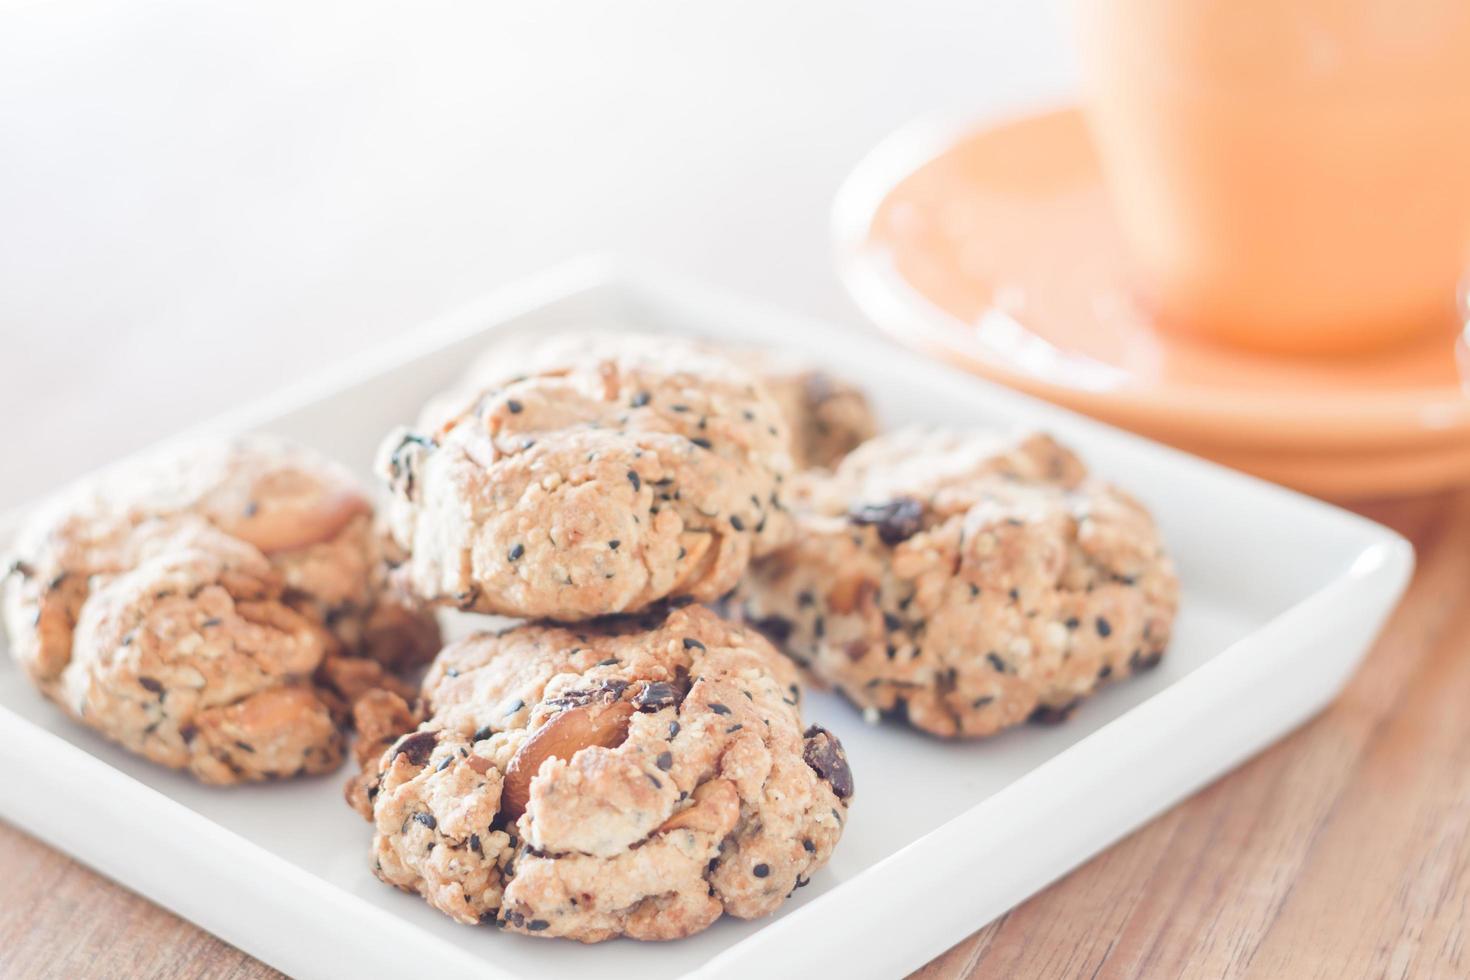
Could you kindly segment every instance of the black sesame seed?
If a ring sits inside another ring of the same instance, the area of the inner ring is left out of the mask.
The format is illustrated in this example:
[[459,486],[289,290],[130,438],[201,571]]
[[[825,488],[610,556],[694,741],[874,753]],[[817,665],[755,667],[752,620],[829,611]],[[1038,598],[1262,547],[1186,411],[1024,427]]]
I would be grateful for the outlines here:
[[469,843],[471,850],[483,854],[481,841],[478,834],[471,833]]
[[804,839],[802,843],[805,850],[809,853],[815,853],[816,849],[816,846],[812,840],[808,839]]
[[1107,679],[1112,673],[1112,669],[1111,665],[1104,664],[1100,669],[1097,676],[1099,680]]
[[670,721],[668,729],[668,738],[673,739],[679,732],[681,728],[679,721]]
[[523,409],[523,404],[516,400],[512,399],[507,401],[507,409],[513,414],[519,414]]
[[512,562],[516,561],[524,555],[525,549],[523,544],[517,543],[508,551],[508,560]]
[[813,628],[814,636],[819,639],[823,638],[825,634],[825,618],[819,615],[814,621]]
[[140,676],[138,679],[139,684],[146,690],[154,694],[161,694],[164,689],[163,684],[154,678],[146,676]]
[[716,702],[710,702],[708,706],[712,711],[719,715],[729,715],[731,712],[729,708],[724,704]]
[[1004,660],[995,652],[991,651],[986,653],[986,658],[995,670],[1002,673],[1006,671],[1007,666]]
[[666,772],[671,769],[673,762],[672,752],[664,751],[659,754],[656,760],[656,764],[659,769]]
[[729,520],[732,528],[737,531],[743,531],[745,527],[743,520],[737,515],[731,515]]
[[693,437],[689,441],[698,447],[709,450],[713,447],[709,440],[702,437]]
[[421,811],[414,814],[413,819],[417,822],[430,829],[435,829],[437,825],[437,819],[430,813]]
[[620,663],[619,659],[615,657],[611,657],[600,661],[595,665],[600,667],[616,665]]
[[1096,630],[1099,636],[1103,638],[1109,637],[1112,632],[1112,628],[1108,620],[1102,617],[1097,617],[1095,623]]
[[626,475],[635,492],[641,491],[641,480],[637,472],[629,470]]
[[1080,624],[1080,620],[1076,617],[1070,617],[1065,621],[1065,625],[1068,630],[1076,630]]
[[726,734],[732,734],[744,728],[742,723],[738,723],[730,726],[725,730]]
[[1019,601],[1019,590],[1016,588],[1011,588],[1008,593],[1010,599],[1013,603]]
[[969,589],[971,598],[974,598],[978,597],[980,593],[980,589],[978,585],[971,583]]
[[472,741],[477,742],[490,738],[493,733],[491,726],[486,725],[476,730],[472,737]]
[[754,627],[778,646],[784,645],[789,638],[794,628],[794,624],[780,615],[772,615],[753,622]]
[[764,878],[768,876],[770,872],[770,869],[768,865],[764,863],[756,864],[752,870],[755,877],[760,878]]
[[893,632],[901,630],[903,625],[901,620],[894,614],[885,612],[883,615],[884,626],[888,631]]
[[521,699],[518,698],[507,705],[504,713],[507,715],[515,713],[525,706],[525,702]]
[[445,757],[435,768],[435,772],[441,772],[450,766],[454,760],[454,756],[450,755]]
[[654,787],[656,789],[661,789],[663,784],[659,779],[651,774],[644,773],[646,777]]
[[987,695],[976,698],[972,703],[972,708],[982,708],[991,703],[996,699],[992,696]]
[[240,750],[250,753],[254,753],[255,751],[254,747],[250,744],[243,741],[237,740],[235,744]]
[[208,628],[216,626],[221,623],[221,619],[216,617],[212,617],[205,620],[201,623],[201,628]]
[[705,651],[706,647],[703,643],[693,638],[684,638],[682,642],[685,649]]
[[812,593],[804,590],[798,593],[797,602],[799,607],[808,607],[814,604],[815,599]]
[[607,543],[610,549],[615,551],[619,548],[621,543],[620,539],[612,539]]
[[547,920],[539,919],[533,919],[528,922],[525,927],[529,931],[535,932],[545,930],[549,928],[550,924]]
[[636,408],[646,406],[649,402],[651,397],[648,391],[642,391],[635,394],[630,401],[630,406]]

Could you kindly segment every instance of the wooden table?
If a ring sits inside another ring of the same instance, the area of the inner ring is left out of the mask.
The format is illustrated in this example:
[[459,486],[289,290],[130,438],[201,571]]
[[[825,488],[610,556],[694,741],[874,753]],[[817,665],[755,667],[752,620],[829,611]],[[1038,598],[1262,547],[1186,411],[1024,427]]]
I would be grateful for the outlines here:
[[[1412,538],[1421,563],[1410,591],[1379,643],[1338,701],[1314,721],[936,959],[916,975],[925,978],[978,977],[1433,977],[1470,975],[1470,611],[1470,492],[1362,508]],[[9,827],[0,827],[0,977],[276,977],[277,972]]]

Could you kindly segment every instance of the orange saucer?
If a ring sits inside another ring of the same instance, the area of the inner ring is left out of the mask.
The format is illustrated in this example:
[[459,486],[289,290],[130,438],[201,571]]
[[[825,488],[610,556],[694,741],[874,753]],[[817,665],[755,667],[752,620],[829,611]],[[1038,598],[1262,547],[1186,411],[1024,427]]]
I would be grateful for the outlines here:
[[839,194],[835,215],[838,259],[844,282],[864,312],[895,337],[1000,382],[1300,489],[1335,497],[1423,491],[1470,481],[1470,360],[1459,326],[1448,327],[1406,347],[1362,357],[1320,360],[1275,356],[1217,346],[1158,328],[1133,301],[1125,277],[1120,240],[1085,124],[1077,110],[1061,110],[981,128],[919,123],[889,138],[860,165]]

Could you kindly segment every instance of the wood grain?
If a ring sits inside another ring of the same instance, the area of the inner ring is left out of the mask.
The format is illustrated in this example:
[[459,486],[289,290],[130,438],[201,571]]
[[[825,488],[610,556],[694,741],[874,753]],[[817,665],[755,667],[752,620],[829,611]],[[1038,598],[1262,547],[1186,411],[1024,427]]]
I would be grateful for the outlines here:
[[[1470,608],[1470,492],[1362,508],[1412,538],[1419,550],[1419,567],[1407,598],[1343,695],[1318,718],[941,956],[915,975],[918,979],[1007,978],[1470,976]],[[275,978],[275,971],[12,829],[0,824],[0,977],[128,977]]]
[[252,980],[282,977],[278,972],[7,825],[0,823],[0,966],[0,977],[75,980],[82,978],[156,978],[160,980]]

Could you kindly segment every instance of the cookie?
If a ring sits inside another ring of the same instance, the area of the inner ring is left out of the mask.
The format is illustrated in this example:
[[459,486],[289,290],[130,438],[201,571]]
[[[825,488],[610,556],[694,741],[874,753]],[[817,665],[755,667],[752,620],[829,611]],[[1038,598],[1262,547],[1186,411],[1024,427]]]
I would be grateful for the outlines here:
[[429,719],[388,746],[360,793],[348,793],[374,825],[373,864],[381,880],[424,897],[431,905],[462,923],[491,923],[520,934],[595,942],[619,936],[662,941],[698,933],[725,912],[744,919],[767,915],[827,861],[842,832],[853,790],[852,776],[839,741],[819,727],[802,729],[795,669],[758,634],[722,620],[703,606],[686,607],[572,626],[524,625],[499,634],[479,633],[452,644],[438,656],[423,686]]
[[814,675],[872,714],[893,712],[920,729],[944,737],[982,737],[1023,721],[1059,721],[1101,684],[1158,664],[1166,647],[1178,600],[1177,577],[1149,514],[1127,494],[1089,475],[1077,457],[1044,434],[1011,439],[991,433],[928,432],[913,430],[873,439],[848,456],[830,476],[812,475],[799,487],[794,544],[755,564],[730,606],[741,619],[757,625]]
[[119,466],[79,484],[38,511],[21,533],[4,582],[3,609],[11,653],[37,687],[74,716],[136,754],[215,784],[327,772],[338,767],[344,747],[340,727],[351,701],[373,688],[409,690],[388,671],[426,661],[438,646],[437,625],[393,583],[367,500],[347,471],[311,452],[268,436],[190,443]]
[[878,433],[878,424],[868,400],[860,388],[823,370],[800,358],[786,353],[754,348],[728,348],[731,357],[761,381],[780,407],[791,434],[791,453],[796,469],[833,468],[847,453]]
[[[703,351],[726,358],[760,382],[776,403],[790,436],[789,449],[795,469],[831,468],[847,453],[878,432],[877,421],[862,389],[821,369],[799,355],[762,347],[691,341]],[[420,417],[420,430],[431,431],[472,406],[483,392],[522,374],[553,367],[569,354],[616,351],[627,335],[606,331],[583,331],[560,335],[551,340],[528,341],[520,338],[498,342],[480,356],[451,391],[431,401]]]
[[454,394],[427,409],[420,429],[395,432],[383,443],[377,467],[392,493],[387,518],[396,541],[409,555],[407,566],[414,591],[431,601],[481,613],[572,621],[637,611],[669,596],[711,600],[733,588],[751,559],[783,544],[791,532],[781,487],[791,468],[784,419],[766,391],[727,360],[676,338],[622,335],[613,343],[574,337],[497,348],[507,379],[486,389]]

